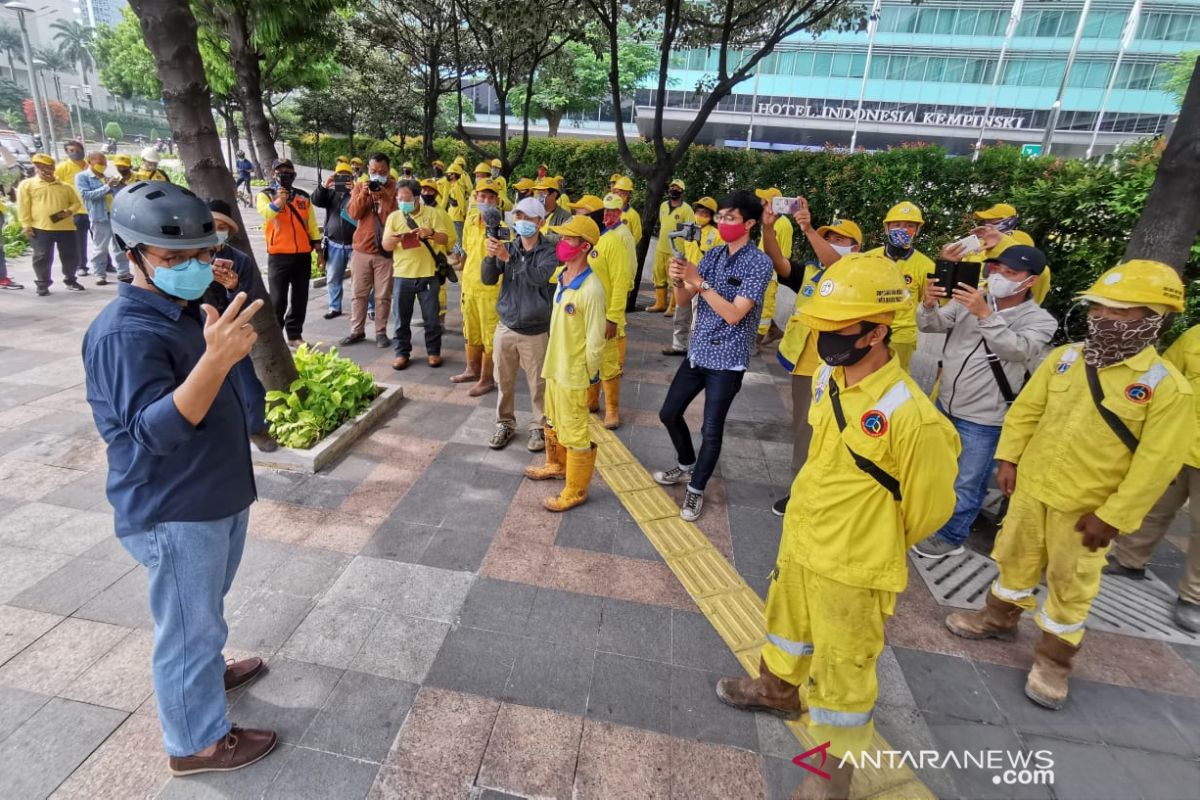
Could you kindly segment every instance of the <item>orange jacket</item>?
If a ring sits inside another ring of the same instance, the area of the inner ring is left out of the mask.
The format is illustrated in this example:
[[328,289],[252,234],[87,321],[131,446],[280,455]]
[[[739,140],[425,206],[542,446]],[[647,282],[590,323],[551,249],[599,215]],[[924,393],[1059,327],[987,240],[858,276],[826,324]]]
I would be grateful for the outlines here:
[[257,210],[264,218],[264,231],[268,254],[296,254],[309,253],[320,239],[314,207],[308,194],[295,188],[287,207],[277,210],[273,207],[274,192],[266,189],[258,195]]

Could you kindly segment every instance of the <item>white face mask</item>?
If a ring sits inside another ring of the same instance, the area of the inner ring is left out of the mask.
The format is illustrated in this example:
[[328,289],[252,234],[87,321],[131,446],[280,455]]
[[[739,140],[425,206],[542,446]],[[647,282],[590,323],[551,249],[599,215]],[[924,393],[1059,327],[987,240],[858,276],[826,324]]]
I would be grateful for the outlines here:
[[994,273],[988,277],[988,291],[994,298],[1001,299],[1012,297],[1025,289],[1025,281],[1014,281],[998,273]]
[[854,245],[844,245],[830,244],[830,247],[836,251],[839,255],[844,256],[852,252]]

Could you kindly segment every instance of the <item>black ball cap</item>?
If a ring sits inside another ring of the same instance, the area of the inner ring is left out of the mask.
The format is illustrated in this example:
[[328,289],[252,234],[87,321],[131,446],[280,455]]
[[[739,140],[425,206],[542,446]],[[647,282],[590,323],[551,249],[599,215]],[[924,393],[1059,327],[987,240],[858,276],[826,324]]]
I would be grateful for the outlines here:
[[1014,270],[1029,272],[1034,275],[1039,275],[1044,271],[1046,264],[1046,258],[1044,253],[1036,247],[1024,245],[1013,245],[995,257],[989,260],[1002,264]]
[[295,167],[290,159],[278,158],[273,163],[272,170],[278,170],[282,168],[290,169],[294,171]]

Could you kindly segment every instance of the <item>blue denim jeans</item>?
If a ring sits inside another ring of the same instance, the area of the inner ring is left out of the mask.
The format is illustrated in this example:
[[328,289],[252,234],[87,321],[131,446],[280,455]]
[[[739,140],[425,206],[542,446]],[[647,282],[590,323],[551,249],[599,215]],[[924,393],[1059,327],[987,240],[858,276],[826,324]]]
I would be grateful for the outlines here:
[[327,246],[326,275],[327,279],[328,307],[330,311],[342,311],[343,283],[348,262],[352,253],[352,247],[348,244],[339,244],[328,240]]
[[149,572],[149,603],[154,622],[152,675],[166,752],[174,757],[190,755],[220,740],[230,729],[224,685],[225,662],[222,653],[228,630],[224,617],[223,598],[230,588],[242,556],[249,514],[248,509],[226,518],[202,522],[167,522],[119,539],[122,545]]
[[[730,407],[742,384],[744,372],[739,370],[718,370],[694,367],[686,356],[672,381],[660,411],[660,419],[666,428],[675,448],[679,465],[695,465],[688,488],[702,494],[716,466],[722,446],[725,421]],[[702,440],[698,459],[693,444],[690,431],[684,417],[686,410],[702,390],[705,394],[703,420],[701,432]]]
[[1002,428],[998,426],[983,425],[946,415],[960,436],[961,450],[958,462],[958,474],[955,484],[956,502],[954,511],[949,521],[936,534],[947,543],[958,545],[967,539],[973,522],[979,514],[993,469],[995,455]]
[[248,355],[235,365],[234,372],[237,378],[241,381],[247,410],[247,418],[250,434],[254,434],[266,432],[269,426],[265,418],[265,388],[257,376],[251,359]]

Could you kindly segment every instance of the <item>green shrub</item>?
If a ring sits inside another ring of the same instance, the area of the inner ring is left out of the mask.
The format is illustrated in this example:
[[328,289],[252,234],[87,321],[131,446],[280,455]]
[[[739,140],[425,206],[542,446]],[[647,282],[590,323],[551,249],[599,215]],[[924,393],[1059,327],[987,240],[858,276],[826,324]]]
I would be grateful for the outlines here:
[[4,226],[3,231],[4,253],[7,259],[22,256],[27,252],[29,245],[14,214]]
[[280,444],[295,448],[309,448],[346,421],[364,411],[379,392],[373,377],[351,360],[337,355],[336,347],[325,353],[301,344],[294,357],[299,377],[290,385],[288,392],[269,391],[266,396],[268,407],[266,413],[272,435]]
[[107,138],[111,138],[120,141],[124,136],[124,131],[120,124],[115,121],[109,121],[104,127],[104,133]]

